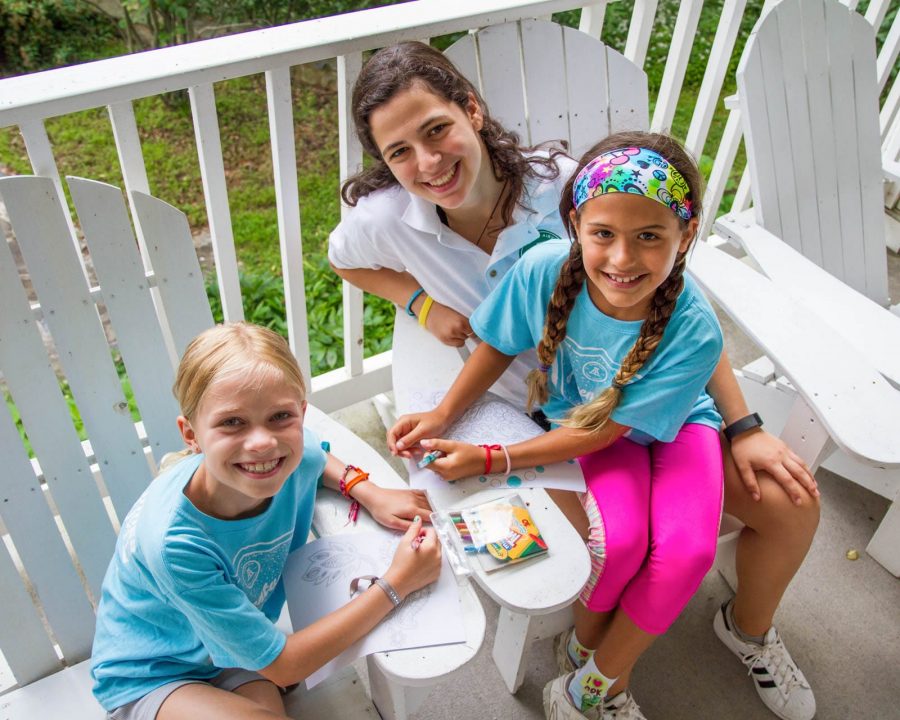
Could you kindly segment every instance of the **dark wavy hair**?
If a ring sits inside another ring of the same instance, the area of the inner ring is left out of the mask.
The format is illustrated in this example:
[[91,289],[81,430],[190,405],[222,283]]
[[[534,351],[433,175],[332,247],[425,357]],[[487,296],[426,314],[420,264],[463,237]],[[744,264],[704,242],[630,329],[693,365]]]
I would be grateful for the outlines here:
[[422,83],[434,94],[466,110],[470,96],[474,96],[483,113],[484,123],[479,133],[487,150],[496,179],[508,183],[509,189],[500,211],[505,224],[510,223],[515,205],[522,200],[525,176],[555,179],[559,172],[554,158],[562,151],[552,149],[548,157],[528,157],[525,153],[531,149],[520,146],[517,133],[508,131],[490,115],[486,104],[475,87],[442,53],[421,42],[407,41],[383,49],[374,54],[360,72],[352,93],[352,113],[358,137],[365,151],[374,161],[370,167],[345,181],[340,194],[347,205],[355,206],[359,199],[379,189],[398,185],[397,181],[382,157],[370,129],[371,114],[399,93],[408,89],[416,83]]

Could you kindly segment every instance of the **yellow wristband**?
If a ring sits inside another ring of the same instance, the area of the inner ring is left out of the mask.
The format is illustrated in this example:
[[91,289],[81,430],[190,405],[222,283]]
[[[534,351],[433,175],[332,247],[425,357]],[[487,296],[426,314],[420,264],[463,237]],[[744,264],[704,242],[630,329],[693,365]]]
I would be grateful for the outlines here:
[[425,327],[426,323],[427,317],[434,302],[432,296],[427,296],[424,302],[418,318],[418,322],[420,326]]

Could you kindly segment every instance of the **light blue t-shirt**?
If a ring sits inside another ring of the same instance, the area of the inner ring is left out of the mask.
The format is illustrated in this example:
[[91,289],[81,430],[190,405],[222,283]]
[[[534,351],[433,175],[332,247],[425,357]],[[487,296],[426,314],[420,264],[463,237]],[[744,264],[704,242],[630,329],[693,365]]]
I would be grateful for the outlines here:
[[315,435],[305,429],[303,459],[262,514],[249,518],[223,521],[200,512],[182,492],[204,456],[189,456],[155,479],[126,516],[102,587],[91,664],[95,697],[108,712],[141,697],[162,684],[185,678],[207,679],[232,666],[256,671],[274,662],[287,642],[284,634],[274,626],[285,600],[282,571],[289,552],[305,544],[310,531],[316,489],[327,459]]
[[[722,420],[705,388],[721,356],[723,343],[721,330],[714,312],[694,281],[686,274],[685,285],[657,349],[624,390],[620,402],[611,415],[612,420],[632,429],[628,438],[646,444],[655,440],[670,442],[687,421],[718,428]],[[551,421],[562,418],[575,406],[585,403],[609,386],[624,357],[639,336],[642,321],[622,321],[607,316],[596,307],[589,297],[586,282],[575,302],[566,326],[566,337],[561,344],[549,374],[549,401],[541,408]],[[547,306],[570,246],[568,242],[553,242],[534,249],[521,258],[469,319],[472,329],[483,340],[504,354],[513,355],[538,346],[543,334]]]

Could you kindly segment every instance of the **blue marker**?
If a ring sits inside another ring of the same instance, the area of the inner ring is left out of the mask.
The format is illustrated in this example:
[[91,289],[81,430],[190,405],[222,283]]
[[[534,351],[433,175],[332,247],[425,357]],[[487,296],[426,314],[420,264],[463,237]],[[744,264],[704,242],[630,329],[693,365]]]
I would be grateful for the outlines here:
[[445,455],[443,451],[439,450],[434,450],[426,454],[425,454],[421,460],[417,462],[417,466],[419,469],[423,469],[431,463]]

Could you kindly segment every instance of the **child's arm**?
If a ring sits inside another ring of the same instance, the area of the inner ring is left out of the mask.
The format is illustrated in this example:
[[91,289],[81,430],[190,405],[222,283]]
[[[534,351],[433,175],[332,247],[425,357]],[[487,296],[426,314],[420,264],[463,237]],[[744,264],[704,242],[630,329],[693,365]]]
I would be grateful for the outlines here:
[[[341,608],[310,625],[288,636],[285,646],[276,660],[259,672],[278,686],[286,687],[304,679],[370,632],[395,607],[383,589],[374,584]],[[400,543],[390,567],[383,577],[402,598],[436,580],[440,572],[442,551],[432,528],[423,529],[420,520],[410,526]],[[413,540],[422,535],[422,541],[413,549]]]
[[[356,483],[350,490],[350,496],[368,510],[375,520],[386,527],[397,530],[407,530],[416,516],[428,517],[431,511],[426,495],[420,490],[383,488],[370,481]],[[323,477],[323,484],[333,490],[340,491],[340,481],[348,465],[328,452]]]
[[[760,490],[756,474],[761,471],[773,477],[796,504],[801,503],[804,491],[815,497],[819,495],[816,482],[801,458],[797,455],[780,439],[758,427],[739,434],[731,443],[731,452],[741,478],[747,490],[755,500],[760,500]],[[708,384],[707,389],[722,416],[726,426],[750,414],[746,402],[732,370],[727,352],[723,350],[718,364]]]
[[[389,268],[371,269],[367,268],[351,269],[341,268],[331,265],[334,272],[351,284],[365,291],[391,301],[404,311],[407,303],[415,291],[422,286],[409,272],[398,272]],[[426,328],[443,343],[455,347],[461,347],[472,333],[468,318],[449,307],[434,301],[426,319]],[[428,295],[422,293],[412,302],[411,309],[418,319]]]
[[452,423],[462,415],[471,404],[488,390],[491,386],[507,369],[515,357],[502,353],[483,341],[470,356],[439,406],[432,411],[401,416],[387,434],[387,444],[393,454],[408,457],[412,456],[409,449],[418,444],[421,439],[441,436]]
[[[609,419],[599,432],[561,427],[526,441],[507,446],[512,470],[563,461],[594,452],[609,446],[630,429]],[[446,455],[428,465],[432,469],[448,481],[484,473],[486,468],[486,451],[483,447],[455,441],[428,439],[421,442],[422,446],[428,449],[439,449]],[[499,450],[492,450],[491,455],[492,473],[507,471],[505,455]]]

